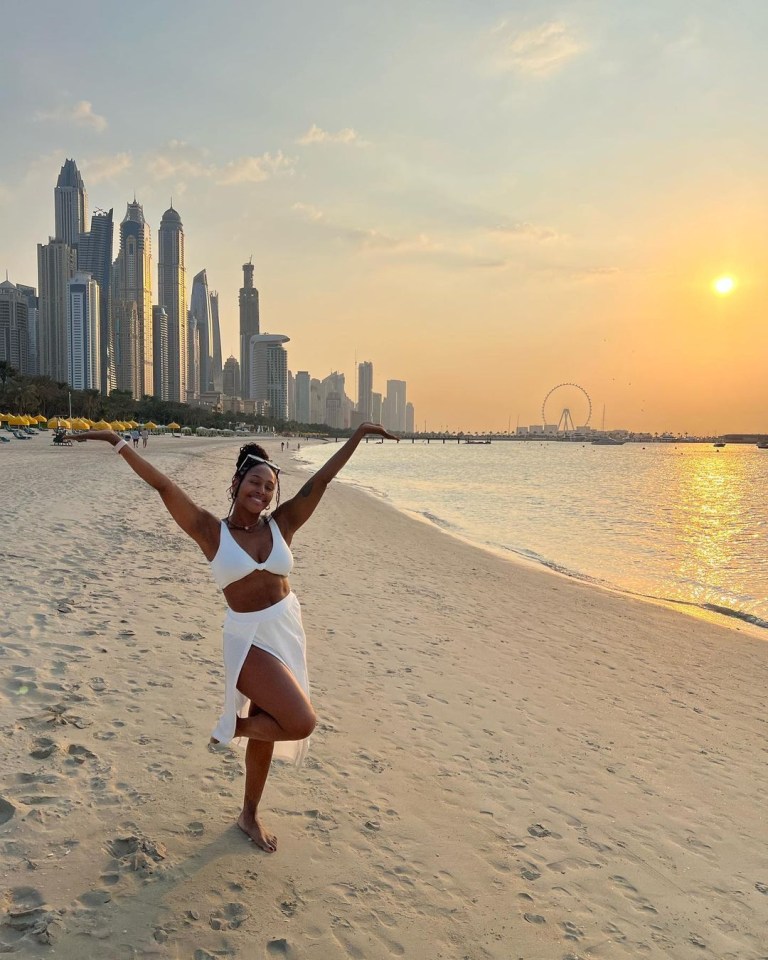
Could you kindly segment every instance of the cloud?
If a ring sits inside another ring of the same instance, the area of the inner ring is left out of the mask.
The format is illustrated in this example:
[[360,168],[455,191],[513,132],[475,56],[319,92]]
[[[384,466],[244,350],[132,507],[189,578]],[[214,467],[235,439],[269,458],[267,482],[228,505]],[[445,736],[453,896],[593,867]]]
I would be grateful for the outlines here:
[[398,237],[375,228],[352,227],[337,223],[327,218],[323,211],[315,206],[298,202],[291,206],[303,219],[330,234],[336,239],[346,243],[362,253],[380,254],[387,257],[434,263],[439,266],[452,268],[469,267],[497,268],[505,265],[505,260],[480,255],[470,246],[440,240],[423,233]]
[[133,161],[130,154],[124,152],[111,155],[102,155],[85,160],[82,165],[83,173],[88,182],[100,182],[106,180],[113,179],[132,166]]
[[220,185],[227,185],[250,182],[252,183],[261,182],[281,173],[293,174],[296,161],[295,158],[286,157],[279,149],[276,154],[265,153],[259,156],[244,157],[231,162],[220,168],[216,182]]
[[553,229],[523,221],[503,224],[492,227],[489,232],[492,238],[501,241],[505,241],[523,238],[531,239],[542,242],[561,240],[565,239],[565,235],[559,233]]
[[313,205],[297,202],[292,205],[292,209],[301,214],[308,222],[319,222],[325,219],[323,211]]
[[497,46],[495,60],[500,70],[513,71],[535,77],[546,77],[558,71],[585,49],[586,45],[572,34],[565,23],[561,21],[552,21],[526,31],[517,31],[509,21],[504,20],[493,31],[494,40]]
[[72,106],[63,105],[51,111],[39,111],[33,116],[36,122],[55,122],[71,124],[82,127],[89,127],[98,131],[104,131],[107,126],[106,118],[94,112],[92,102],[85,100],[80,100]]
[[280,174],[293,174],[296,159],[285,156],[281,151],[271,154],[267,152],[261,155],[241,157],[221,165],[213,163],[206,152],[183,141],[171,140],[164,149],[148,156],[147,165],[150,173],[155,180],[207,178],[218,186],[226,186],[242,183],[255,183],[262,182]]
[[308,145],[326,143],[330,143],[353,144],[357,146],[363,146],[367,145],[367,141],[363,140],[357,132],[351,128],[344,128],[335,133],[323,130],[314,123],[306,133],[301,136],[296,142],[301,145]]

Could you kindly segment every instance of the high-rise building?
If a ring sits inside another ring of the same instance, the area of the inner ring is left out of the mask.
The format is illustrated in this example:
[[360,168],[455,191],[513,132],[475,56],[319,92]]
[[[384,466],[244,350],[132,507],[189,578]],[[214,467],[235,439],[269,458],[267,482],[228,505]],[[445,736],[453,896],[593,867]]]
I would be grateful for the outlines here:
[[99,390],[101,383],[100,332],[100,286],[90,273],[79,271],[68,282],[68,382],[71,387],[80,390]]
[[67,329],[67,312],[68,284],[76,269],[77,254],[74,248],[63,241],[51,239],[47,244],[38,244],[38,279],[39,301],[38,342],[38,364],[40,373],[63,383],[68,379]]
[[210,296],[212,331],[211,370],[210,376],[211,388],[214,392],[223,392],[223,374],[219,309],[219,292],[211,291]]
[[214,338],[213,315],[207,277],[207,273],[204,268],[193,279],[190,306],[190,314],[194,321],[196,328],[196,333],[199,343],[199,378],[195,385],[196,395],[214,391],[214,367],[213,358]]
[[325,400],[321,381],[316,378],[312,378],[310,384],[310,414],[309,423],[316,424],[322,424],[325,419]]
[[241,397],[240,366],[238,359],[231,355],[224,364],[223,373],[223,387],[222,391],[226,397]]
[[305,424],[312,422],[310,418],[311,414],[310,400],[311,394],[311,380],[309,372],[305,371],[297,371],[295,378],[296,407],[295,416],[295,420],[300,423]]
[[405,431],[406,409],[406,382],[397,380],[387,380],[387,394],[383,412],[385,417],[384,426],[389,430],[401,432]]
[[382,423],[382,393],[372,392],[371,407],[371,421],[380,424]]
[[287,419],[291,421],[295,420],[296,398],[296,387],[295,378],[292,372],[288,369],[288,391],[287,414]]
[[193,403],[200,399],[201,368],[201,337],[198,322],[191,309],[187,315],[187,375],[186,379],[187,387],[187,403]]
[[254,286],[253,275],[255,270],[250,260],[248,264],[243,264],[244,284],[239,293],[240,354],[241,384],[244,399],[251,399],[248,394],[251,382],[250,362],[251,338],[260,333],[259,310],[259,292]]
[[363,421],[371,421],[372,417],[373,370],[373,364],[369,361],[363,361],[358,366],[358,396],[357,409]]
[[288,377],[287,354],[283,344],[290,341],[287,336],[276,334],[259,334],[251,337],[250,346],[249,366],[251,379],[249,398],[257,403],[266,401],[271,415],[275,419],[286,420],[288,412]]
[[164,307],[156,304],[153,308],[153,354],[154,376],[153,392],[155,397],[162,400],[169,400],[169,359],[168,316]]
[[344,425],[343,418],[343,398],[337,391],[332,390],[327,393],[325,404],[325,414],[322,421],[328,426],[335,429],[342,429]]
[[411,434],[414,432],[415,422],[415,412],[414,405],[410,402],[406,402],[405,419],[405,432]]
[[172,205],[162,216],[158,236],[158,303],[166,309],[168,328],[168,399],[177,402],[187,402],[187,387],[186,383],[188,363],[186,276],[185,263],[185,237],[181,218]]
[[55,239],[62,241],[74,248],[78,247],[81,234],[85,233],[87,212],[87,198],[83,181],[74,160],[67,158],[61,169],[54,192],[55,210]]
[[90,231],[81,235],[78,247],[78,270],[91,274],[99,286],[100,317],[99,315],[100,389],[106,396],[116,384],[114,333],[112,318],[112,275],[113,253],[113,209],[108,211],[94,210],[91,218]]
[[[151,246],[150,229],[144,217],[142,206],[135,199],[127,205],[126,214],[120,226],[120,250],[113,269],[113,309],[116,313],[118,303],[122,303],[121,314],[125,316],[125,305],[135,301],[138,342],[136,346],[138,400],[143,394],[152,395],[154,387],[152,311]],[[135,378],[117,370],[117,380],[125,382]],[[125,354],[121,352],[122,361],[125,362]]]
[[26,300],[28,309],[27,322],[28,346],[28,365],[27,374],[32,375],[38,375],[40,371],[38,358],[39,344],[39,329],[38,320],[39,316],[37,291],[35,287],[17,284],[17,288]]
[[6,280],[0,283],[0,359],[21,374],[29,374],[28,304],[26,295],[12,282]]
[[135,300],[126,300],[114,298],[112,306],[113,336],[114,337],[116,389],[127,392],[134,398],[139,398],[141,394],[139,344],[139,325],[137,304]]

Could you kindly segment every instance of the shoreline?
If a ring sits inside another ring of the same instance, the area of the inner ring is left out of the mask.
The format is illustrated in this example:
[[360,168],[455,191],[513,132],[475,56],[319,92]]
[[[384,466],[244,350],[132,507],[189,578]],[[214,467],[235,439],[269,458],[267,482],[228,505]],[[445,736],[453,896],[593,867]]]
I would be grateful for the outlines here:
[[[426,512],[397,503],[382,491],[348,478],[342,474],[335,480],[380,502],[385,503],[398,512],[445,534],[470,548],[477,549],[513,564],[540,571],[617,595],[639,600],[679,612],[683,615],[715,624],[736,632],[744,632],[758,639],[768,642],[768,622],[752,614],[726,607],[715,608],[712,604],[698,604],[692,601],[678,600],[639,592],[565,567],[557,562],[531,556],[521,550],[502,547],[465,535],[448,522],[432,516]],[[309,473],[315,469],[312,464],[294,457],[297,466]]]
[[[456,540],[347,484],[332,484],[312,521],[296,536],[294,588],[301,600],[308,639],[311,692],[320,721],[303,771],[275,767],[266,790],[264,817],[281,844],[271,858],[255,849],[235,826],[242,788],[242,760],[236,750],[211,753],[205,746],[223,694],[219,633],[225,607],[196,548],[177,530],[159,502],[112,452],[91,447],[66,451],[22,450],[3,461],[10,481],[6,528],[11,547],[0,641],[7,668],[0,699],[7,763],[0,807],[0,856],[7,885],[0,937],[21,958],[50,954],[68,960],[135,957],[282,956],[314,960],[421,956],[423,960],[613,958],[760,960],[768,909],[768,860],[758,839],[766,787],[764,691],[768,678],[768,647],[743,633],[518,564]],[[238,441],[167,441],[146,452],[202,505],[220,511]],[[288,497],[306,474],[290,461],[281,475]],[[34,515],[28,508],[30,478],[53,476],[35,492]]]

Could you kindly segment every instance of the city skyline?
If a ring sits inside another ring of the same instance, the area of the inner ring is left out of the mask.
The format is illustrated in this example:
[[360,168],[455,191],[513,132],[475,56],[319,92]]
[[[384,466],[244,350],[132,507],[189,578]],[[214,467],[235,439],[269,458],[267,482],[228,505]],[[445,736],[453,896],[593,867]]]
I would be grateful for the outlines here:
[[[172,195],[183,215],[191,271],[206,267],[219,292],[222,355],[241,357],[238,321],[239,266],[253,256],[266,330],[285,331],[291,338],[291,370],[343,370],[353,383],[355,355],[373,358],[381,382],[401,376],[416,396],[419,424],[484,429],[537,421],[541,397],[557,382],[578,381],[609,411],[608,427],[705,433],[765,429],[761,360],[768,348],[762,245],[767,194],[761,133],[750,120],[750,103],[767,70],[757,38],[768,24],[766,7],[746,1],[735,19],[726,10],[674,8],[655,0],[639,8],[625,0],[612,4],[492,3],[479,10],[446,5],[436,20],[425,3],[397,4],[386,18],[370,4],[321,12],[301,2],[297,18],[270,1],[260,11],[259,36],[252,50],[236,7],[216,11],[206,48],[223,72],[215,84],[189,71],[171,36],[189,37],[195,6],[170,2],[146,36],[147,56],[162,51],[168,68],[185,76],[185,95],[160,104],[150,83],[127,98],[111,65],[125,55],[147,4],[113,14],[108,24],[76,0],[72,18],[55,18],[53,5],[44,3],[33,37],[12,9],[5,26],[20,38],[1,67],[4,130],[13,130],[14,151],[0,161],[0,262],[15,284],[36,284],[35,246],[52,233],[50,192],[65,157],[76,157],[93,208],[117,209],[136,192],[153,233]],[[84,42],[76,24],[85,16],[93,32],[83,63],[65,52]],[[50,66],[43,76],[33,66],[42,54]],[[259,122],[242,124],[244,108]],[[228,110],[235,89],[243,103]]]

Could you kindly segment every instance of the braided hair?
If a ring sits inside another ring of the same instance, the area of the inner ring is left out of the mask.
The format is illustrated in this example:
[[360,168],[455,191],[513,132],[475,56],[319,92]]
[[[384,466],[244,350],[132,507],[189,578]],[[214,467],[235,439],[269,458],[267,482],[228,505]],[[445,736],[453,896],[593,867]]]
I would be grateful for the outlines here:
[[[228,516],[231,514],[239,487],[245,475],[252,465],[246,462],[247,457],[251,454],[266,461],[270,459],[266,450],[260,445],[256,443],[247,443],[242,446],[239,452],[236,464],[235,473],[228,494],[231,504]],[[275,509],[280,505],[280,485],[279,476],[275,476],[276,484]]]

